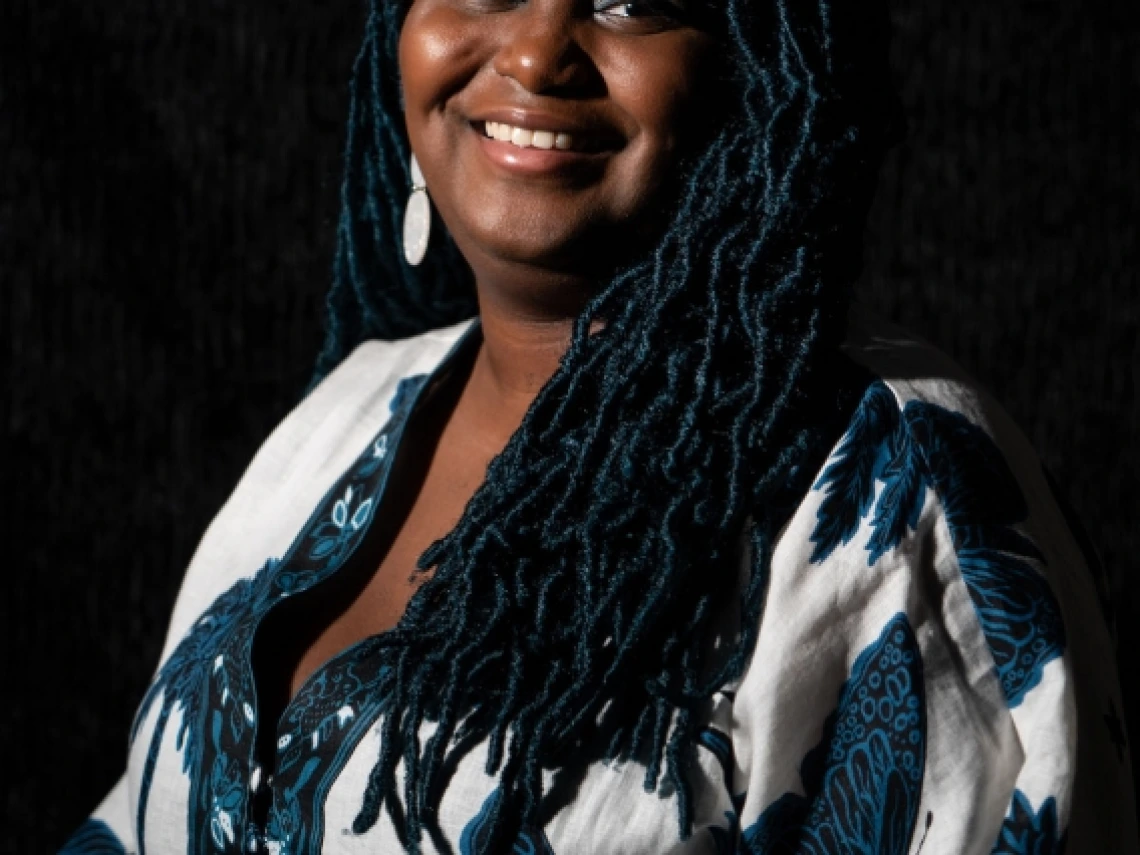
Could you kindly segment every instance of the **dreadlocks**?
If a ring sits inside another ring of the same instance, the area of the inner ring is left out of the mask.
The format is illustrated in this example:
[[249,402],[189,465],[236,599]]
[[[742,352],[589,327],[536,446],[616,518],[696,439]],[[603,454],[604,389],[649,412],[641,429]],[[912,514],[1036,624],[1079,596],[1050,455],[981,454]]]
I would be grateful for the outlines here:
[[[425,832],[442,848],[436,809],[455,762],[476,743],[488,744],[487,770],[501,781],[485,852],[496,851],[524,826],[542,821],[544,769],[571,770],[588,754],[643,763],[649,791],[667,782],[677,795],[682,836],[692,833],[692,797],[687,777],[702,710],[716,690],[742,674],[755,644],[776,534],[833,442],[858,392],[838,353],[852,284],[859,273],[863,224],[894,113],[886,67],[886,14],[869,6],[820,0],[726,0],[715,14],[731,64],[729,105],[687,167],[670,220],[653,248],[605,282],[577,320],[570,349],[449,535],[428,549],[419,566],[434,569],[395,630],[376,639],[377,653],[389,657],[382,745],[354,829],[363,834],[387,808],[407,851],[417,852]],[[365,338],[400,338],[470,317],[476,310],[470,272],[449,237],[437,238],[422,268],[408,268],[398,251],[402,205],[409,185],[396,47],[408,0],[372,0],[365,41],[354,70],[334,281],[328,300],[328,336],[316,370],[320,378]],[[740,631],[716,661],[705,654],[724,590],[738,591],[742,542],[752,569],[742,594]],[[437,725],[429,739],[419,739],[425,721]],[[403,761],[402,794],[395,768]]]

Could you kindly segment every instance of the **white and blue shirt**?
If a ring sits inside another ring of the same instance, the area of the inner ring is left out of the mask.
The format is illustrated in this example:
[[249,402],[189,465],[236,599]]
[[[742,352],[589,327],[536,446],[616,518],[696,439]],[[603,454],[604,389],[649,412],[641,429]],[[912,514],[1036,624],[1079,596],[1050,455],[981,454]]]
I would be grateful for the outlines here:
[[[644,790],[644,769],[632,761],[590,765],[575,795],[544,827],[524,830],[513,852],[565,855],[779,853],[826,855],[1033,855],[1138,852],[1131,774],[1111,642],[1091,571],[1025,438],[993,402],[940,353],[856,309],[846,352],[875,375],[846,432],[778,538],[757,646],[744,676],[718,693],[708,711],[693,769],[694,831],[680,837],[675,796]],[[404,430],[447,366],[470,322],[403,341],[365,343],[302,402],[266,441],[203,539],[186,573],[156,677],[133,726],[125,776],[62,853],[343,855],[402,852],[387,813],[364,835],[351,830],[380,747],[379,661],[366,641],[335,656],[308,679],[277,722],[277,765],[272,779],[256,765],[255,738],[259,720],[250,653],[259,625],[274,605],[336,574],[372,525]],[[485,748],[467,754],[444,793],[438,818],[453,853],[471,853],[497,794],[496,779],[484,772]],[[255,796],[271,802],[264,828],[250,820]]]

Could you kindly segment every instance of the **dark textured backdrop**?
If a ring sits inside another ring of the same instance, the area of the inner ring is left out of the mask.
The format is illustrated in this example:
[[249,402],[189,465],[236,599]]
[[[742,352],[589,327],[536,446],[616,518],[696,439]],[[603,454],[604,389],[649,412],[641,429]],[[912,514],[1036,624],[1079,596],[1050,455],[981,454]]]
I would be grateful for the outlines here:
[[[0,744],[4,799],[3,852],[52,852],[122,770],[127,726],[155,661],[182,569],[203,529],[260,441],[296,399],[307,378],[319,335],[319,304],[329,266],[345,85],[362,18],[358,3],[199,2],[0,0],[0,292],[3,542]],[[912,120],[912,138],[890,161],[872,223],[866,298],[952,353],[1008,404],[1066,490],[1117,577],[1123,646],[1134,647],[1138,636],[1136,495],[1138,402],[1137,194],[1140,189],[1140,39],[1128,16],[1135,0],[1015,0],[968,4],[955,0],[897,0],[897,70]]]

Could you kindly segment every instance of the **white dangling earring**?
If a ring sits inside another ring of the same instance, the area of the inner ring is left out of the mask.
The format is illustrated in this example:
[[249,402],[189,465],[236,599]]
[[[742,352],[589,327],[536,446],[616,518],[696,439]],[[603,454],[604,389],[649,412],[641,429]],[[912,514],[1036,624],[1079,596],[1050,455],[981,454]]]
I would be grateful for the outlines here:
[[403,228],[403,245],[406,262],[411,266],[418,266],[423,260],[427,251],[431,228],[431,210],[425,180],[414,153],[410,161],[410,167],[412,186],[405,213]]

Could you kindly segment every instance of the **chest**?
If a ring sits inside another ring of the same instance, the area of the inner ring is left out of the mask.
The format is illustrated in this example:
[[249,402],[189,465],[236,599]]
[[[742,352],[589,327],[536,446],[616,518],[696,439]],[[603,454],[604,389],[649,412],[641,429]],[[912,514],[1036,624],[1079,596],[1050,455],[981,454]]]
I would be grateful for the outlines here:
[[[257,662],[280,660],[273,648],[288,637],[260,631],[293,607],[322,602],[321,590],[333,591],[356,553],[366,557],[372,514],[384,512],[387,489],[399,485],[383,472],[388,442],[383,433],[322,501],[283,559],[268,562],[252,577],[237,579],[199,615],[164,663],[141,708],[133,733],[130,764],[131,800],[138,838],[150,852],[302,854],[405,851],[388,814],[361,834],[353,830],[381,750],[387,661],[365,638],[344,648],[335,640],[326,649],[337,649],[275,714]],[[714,852],[712,834],[700,834],[683,843],[678,839],[676,800],[643,791],[644,767],[591,764],[575,792],[543,828],[526,831],[518,846],[533,852]],[[387,551],[350,604],[386,597],[394,614],[411,593],[407,575],[426,542],[449,523],[447,510],[454,516],[479,483],[468,471],[466,480],[423,478],[420,490],[407,496],[406,513],[394,529]],[[497,797],[497,778],[485,774],[486,748],[478,744],[462,757],[440,805],[440,824],[453,852],[472,852]],[[712,816],[721,821],[730,809],[721,761],[704,751],[698,759]],[[352,630],[345,640],[381,629],[372,619],[339,625]],[[445,851],[425,840],[424,851]],[[313,643],[303,653],[324,653]]]
[[[404,852],[391,816],[358,834],[355,825],[383,744],[385,687],[393,678],[376,640],[399,619],[416,587],[411,573],[424,548],[451,528],[482,481],[489,455],[458,442],[446,442],[446,433],[400,436],[408,421],[397,417],[383,429],[322,499],[280,559],[267,561],[256,574],[234,579],[187,628],[159,672],[140,709],[132,737],[129,786],[140,851],[214,853]],[[644,767],[618,767],[591,765],[580,785],[542,829],[527,831],[519,843],[526,852],[714,852],[707,834],[679,844],[676,801],[643,791]],[[476,744],[455,769],[440,808],[440,824],[453,852],[470,852],[495,804],[498,779],[485,773],[486,749]],[[722,761],[706,752],[699,757],[715,819],[726,816]],[[394,454],[417,445],[431,453]],[[424,464],[400,469],[400,459]],[[305,661],[312,670],[297,680]],[[439,849],[425,840],[425,852]]]
[[[364,643],[337,654],[303,685],[272,727],[253,678],[251,628],[288,567],[269,563],[256,578],[238,583],[205,612],[164,667],[144,706],[133,741],[130,771],[133,810],[138,820],[137,834],[151,852],[315,854],[405,851],[390,816],[358,834],[354,828],[378,757],[383,750],[385,660]],[[594,763],[545,827],[524,832],[515,849],[540,853],[715,852],[716,835],[705,831],[684,842],[678,839],[676,800],[644,792],[642,766]],[[440,807],[440,825],[454,853],[472,852],[497,798],[497,778],[485,774],[486,747],[480,744],[465,754],[453,774]],[[702,749],[697,759],[700,801],[722,825],[730,814],[725,759]],[[272,734],[273,773],[259,760],[258,731]],[[732,726],[727,704],[710,723],[726,732]],[[448,851],[425,841],[424,852]],[[419,734],[422,741],[430,736],[430,726]]]
[[[412,448],[416,453],[396,463],[379,511],[383,515],[372,536],[374,542],[336,584],[328,585],[307,595],[307,602],[267,629],[295,640],[291,645],[282,637],[273,646],[276,678],[288,669],[289,698],[294,697],[308,679],[336,655],[367,638],[385,633],[397,625],[413,595],[431,573],[416,567],[425,550],[453,529],[484,476],[487,461],[471,454],[460,438],[444,435],[433,448]],[[425,443],[412,441],[414,447]]]

